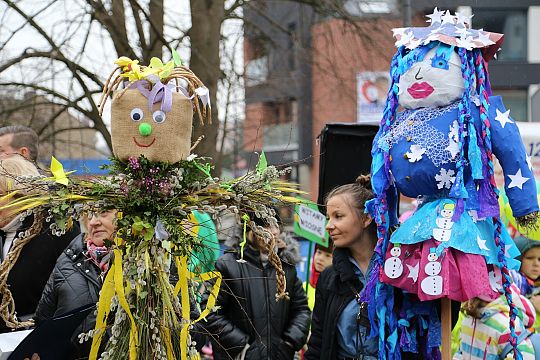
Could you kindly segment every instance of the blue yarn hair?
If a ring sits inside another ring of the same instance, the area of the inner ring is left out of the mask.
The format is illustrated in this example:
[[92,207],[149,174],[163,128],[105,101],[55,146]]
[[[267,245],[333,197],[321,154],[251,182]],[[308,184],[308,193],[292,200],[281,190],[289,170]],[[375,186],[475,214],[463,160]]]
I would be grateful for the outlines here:
[[[387,341],[394,339],[394,345],[397,345],[398,330],[397,317],[393,311],[394,303],[393,288],[386,284],[381,283],[378,276],[379,270],[383,265],[385,251],[388,245],[389,215],[387,200],[387,193],[391,187],[389,175],[390,162],[388,151],[374,145],[372,153],[374,160],[372,164],[372,187],[376,197],[367,203],[366,207],[377,224],[377,234],[378,240],[375,249],[375,259],[373,268],[362,295],[362,300],[369,303],[368,309],[371,325],[370,337],[379,337],[379,359],[401,360],[401,353],[397,346],[390,348]],[[398,107],[398,84],[404,65],[405,47],[400,47],[394,56],[391,63],[391,80],[386,104],[380,126],[379,135],[386,134],[395,120]]]

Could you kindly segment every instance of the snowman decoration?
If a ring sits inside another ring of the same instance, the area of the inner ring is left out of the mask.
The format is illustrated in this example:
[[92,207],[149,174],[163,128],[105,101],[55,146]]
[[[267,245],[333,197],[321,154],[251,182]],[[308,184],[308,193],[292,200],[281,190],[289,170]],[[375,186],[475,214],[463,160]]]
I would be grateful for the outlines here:
[[399,258],[401,255],[401,248],[400,244],[394,244],[394,247],[390,251],[391,257],[386,260],[384,265],[384,269],[385,273],[389,278],[394,279],[398,278],[402,275],[403,271],[403,265],[401,259]]
[[424,270],[427,276],[421,281],[421,288],[423,292],[429,295],[433,296],[442,294],[443,288],[443,278],[439,275],[441,271],[441,265],[438,261],[438,256],[435,251],[435,248],[431,248],[428,257],[428,262],[425,266]]
[[455,203],[445,203],[440,213],[440,217],[436,218],[435,222],[437,227],[433,229],[433,238],[438,241],[445,242],[450,240],[453,224],[452,217],[454,213],[455,207]]

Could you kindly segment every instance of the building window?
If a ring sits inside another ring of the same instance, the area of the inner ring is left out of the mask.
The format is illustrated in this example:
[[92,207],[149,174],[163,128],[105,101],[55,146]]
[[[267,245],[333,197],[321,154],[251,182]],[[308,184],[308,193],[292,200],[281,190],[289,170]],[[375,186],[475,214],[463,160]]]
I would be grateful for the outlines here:
[[263,57],[251,60],[246,64],[245,77],[245,83],[248,87],[257,85],[262,83],[266,81],[268,77],[268,56],[263,56]]
[[482,29],[493,32],[504,33],[505,37],[502,47],[502,51],[498,53],[498,60],[503,61],[527,61],[527,35],[527,9],[509,10],[473,8],[473,12],[474,16],[472,20],[474,29]]
[[265,151],[272,150],[297,150],[299,141],[298,128],[298,105],[296,99],[290,99],[285,101],[272,104],[274,118],[264,125],[263,129],[264,133],[263,138],[263,146]]
[[501,95],[505,108],[510,111],[510,116],[516,121],[528,121],[528,96],[526,90],[493,90],[493,95]]
[[289,123],[266,125],[263,128],[264,132],[263,139],[263,147],[265,151],[286,150],[294,150],[298,149],[298,128],[295,123],[289,122]]
[[357,17],[379,15],[383,15],[392,13],[396,12],[397,8],[398,8],[396,0],[346,0],[343,5],[343,8],[347,14]]

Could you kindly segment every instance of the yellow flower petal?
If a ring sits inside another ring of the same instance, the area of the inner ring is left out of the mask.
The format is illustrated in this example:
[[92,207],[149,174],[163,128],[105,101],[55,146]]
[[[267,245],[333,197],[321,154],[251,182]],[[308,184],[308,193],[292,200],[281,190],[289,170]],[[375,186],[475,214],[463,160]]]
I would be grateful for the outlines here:
[[122,67],[124,67],[133,62],[130,58],[123,56],[119,58],[118,58],[114,63]]
[[149,67],[154,68],[159,68],[163,67],[163,63],[162,63],[161,59],[160,59],[156,57],[152,57],[150,61],[150,63]]

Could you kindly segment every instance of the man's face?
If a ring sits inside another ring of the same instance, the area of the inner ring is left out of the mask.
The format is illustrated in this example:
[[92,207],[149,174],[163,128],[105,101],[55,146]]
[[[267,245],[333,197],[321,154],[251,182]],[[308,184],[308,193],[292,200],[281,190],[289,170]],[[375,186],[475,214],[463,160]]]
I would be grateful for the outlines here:
[[20,154],[20,152],[16,149],[14,149],[11,145],[13,137],[13,134],[8,134],[0,136],[0,159],[3,159],[8,158],[14,155],[15,154]]

